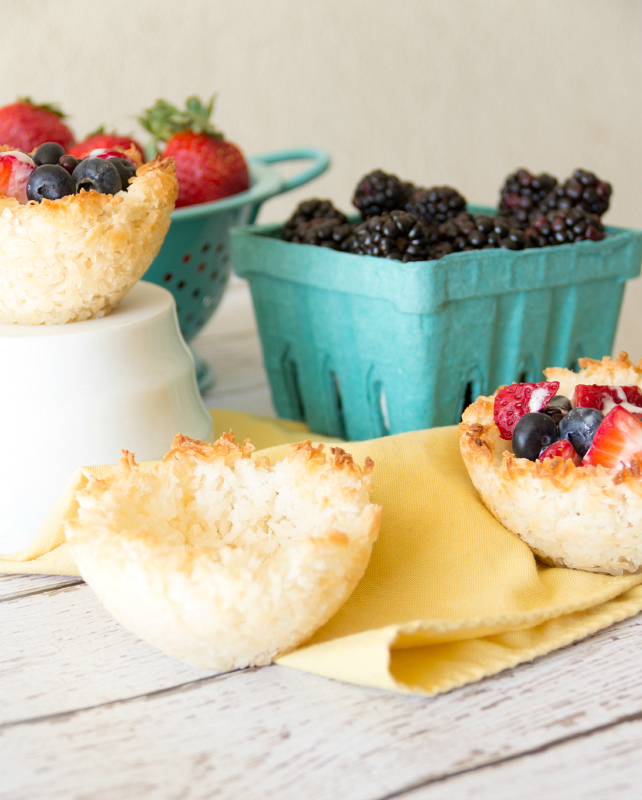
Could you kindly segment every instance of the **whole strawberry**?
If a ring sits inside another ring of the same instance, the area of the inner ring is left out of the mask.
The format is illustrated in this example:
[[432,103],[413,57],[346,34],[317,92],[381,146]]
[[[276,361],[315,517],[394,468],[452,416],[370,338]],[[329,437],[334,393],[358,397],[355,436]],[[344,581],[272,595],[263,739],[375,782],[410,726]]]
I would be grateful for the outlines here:
[[74,136],[72,132],[63,122],[64,116],[56,104],[37,105],[29,98],[20,98],[17,102],[0,108],[0,144],[5,144],[29,152],[45,142],[55,142],[67,149],[74,144]]
[[214,201],[249,189],[249,176],[247,164],[243,155],[237,146],[225,140],[222,134],[213,127],[209,121],[213,106],[214,98],[205,106],[197,97],[193,96],[186,101],[186,109],[182,111],[161,99],[140,118],[141,123],[154,137],[156,149],[161,152],[163,158],[171,157],[175,159],[179,191],[176,207]]
[[91,151],[98,149],[106,149],[110,150],[115,147],[119,147],[126,150],[134,146],[139,153],[143,164],[146,160],[143,148],[134,138],[113,133],[106,132],[103,125],[80,142],[75,144],[68,149],[68,153],[79,160],[88,156]]

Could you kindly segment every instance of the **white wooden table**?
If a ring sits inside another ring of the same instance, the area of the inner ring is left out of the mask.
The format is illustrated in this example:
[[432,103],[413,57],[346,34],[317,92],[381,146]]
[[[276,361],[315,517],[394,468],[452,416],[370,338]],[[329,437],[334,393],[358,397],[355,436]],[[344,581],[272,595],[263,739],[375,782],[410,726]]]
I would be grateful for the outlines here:
[[[337,682],[277,666],[219,674],[194,670],[157,652],[114,621],[81,580],[47,576],[1,576],[0,589],[0,797],[15,800],[119,800],[204,798],[303,800],[382,800],[386,798],[487,798],[491,799],[642,798],[642,623],[636,617],[577,644],[497,676],[435,698],[409,697]],[[206,404],[273,415],[247,288],[239,281],[231,286],[218,313],[196,342],[197,350],[214,365],[218,382],[206,396]]]

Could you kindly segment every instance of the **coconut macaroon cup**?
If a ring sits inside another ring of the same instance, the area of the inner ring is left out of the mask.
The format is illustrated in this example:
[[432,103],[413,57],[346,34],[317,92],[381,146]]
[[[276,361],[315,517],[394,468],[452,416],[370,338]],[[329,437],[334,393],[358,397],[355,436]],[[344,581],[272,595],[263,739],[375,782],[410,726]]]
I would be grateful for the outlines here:
[[65,323],[101,317],[109,313],[143,275],[157,254],[168,229],[177,194],[177,185],[173,160],[156,160],[139,167],[127,190],[111,195],[84,191],[58,199],[22,204],[15,198],[0,196],[0,322],[29,325]]
[[380,527],[381,508],[369,502],[372,461],[361,468],[342,449],[332,448],[329,457],[308,441],[293,446],[284,459],[271,466],[266,458],[250,459],[251,444],[235,445],[233,435],[223,435],[213,446],[178,435],[169,453],[151,473],[141,470],[127,451],[115,471],[102,481],[93,477],[77,497],[77,518],[66,523],[66,537],[81,574],[109,611],[124,625],[167,654],[200,668],[229,669],[264,664],[296,647],[326,622],[345,602],[364,573]]
[[[519,536],[548,564],[616,575],[635,573],[642,569],[642,457],[636,456],[629,464],[612,470],[601,466],[575,466],[571,460],[558,457],[533,462],[513,455],[511,441],[502,439],[494,419],[494,396],[479,398],[464,411],[459,433],[461,453],[472,481],[487,508],[506,528]],[[559,381],[558,394],[571,398],[577,384],[642,387],[642,361],[635,367],[625,352],[616,359],[580,359],[580,371],[576,373],[562,368],[551,368],[543,371],[547,381]]]

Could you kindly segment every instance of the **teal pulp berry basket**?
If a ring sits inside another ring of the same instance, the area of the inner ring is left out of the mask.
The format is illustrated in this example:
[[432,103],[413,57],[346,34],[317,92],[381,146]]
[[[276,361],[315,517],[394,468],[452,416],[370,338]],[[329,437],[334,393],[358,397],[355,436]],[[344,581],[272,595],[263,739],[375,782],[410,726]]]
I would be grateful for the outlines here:
[[[606,239],[524,251],[490,250],[463,252],[434,261],[406,263],[281,241],[282,225],[244,227],[232,231],[232,256],[237,274],[249,280],[275,409],[281,417],[305,420],[314,432],[356,440],[459,422],[462,410],[478,395],[491,393],[502,383],[542,380],[541,370],[548,366],[574,366],[580,356],[600,358],[611,352],[626,279],[638,276],[642,254],[642,231],[609,228]],[[473,212],[493,213],[493,209],[477,208]]]
[[[163,286],[172,292],[176,301],[179,323],[184,337],[188,343],[208,321],[221,299],[231,272],[229,237],[229,229],[234,225],[240,225],[254,221],[261,205],[265,200],[303,185],[323,173],[331,163],[328,153],[320,148],[298,148],[258,155],[248,159],[251,187],[246,191],[221,200],[178,209],[172,213],[170,228],[159,253],[145,274],[143,279]],[[271,165],[294,160],[312,160],[311,164],[294,176],[285,178]],[[204,387],[211,377],[206,364],[196,362],[199,369],[199,386]]]

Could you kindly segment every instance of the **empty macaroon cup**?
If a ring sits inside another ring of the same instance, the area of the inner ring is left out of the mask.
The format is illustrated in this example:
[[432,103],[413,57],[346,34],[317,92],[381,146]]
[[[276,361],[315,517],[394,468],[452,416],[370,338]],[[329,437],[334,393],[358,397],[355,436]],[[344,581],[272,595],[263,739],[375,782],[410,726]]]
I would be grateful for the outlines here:
[[28,547],[73,473],[82,466],[116,463],[123,447],[136,452],[141,460],[159,460],[169,447],[177,432],[208,441],[212,432],[212,422],[197,389],[193,358],[179,331],[174,302],[170,292],[143,281],[135,286],[109,316],[66,325],[34,325],[0,324],[0,361],[5,375],[10,377],[0,400],[0,411],[3,424],[3,458],[0,467],[0,554],[11,554]]

